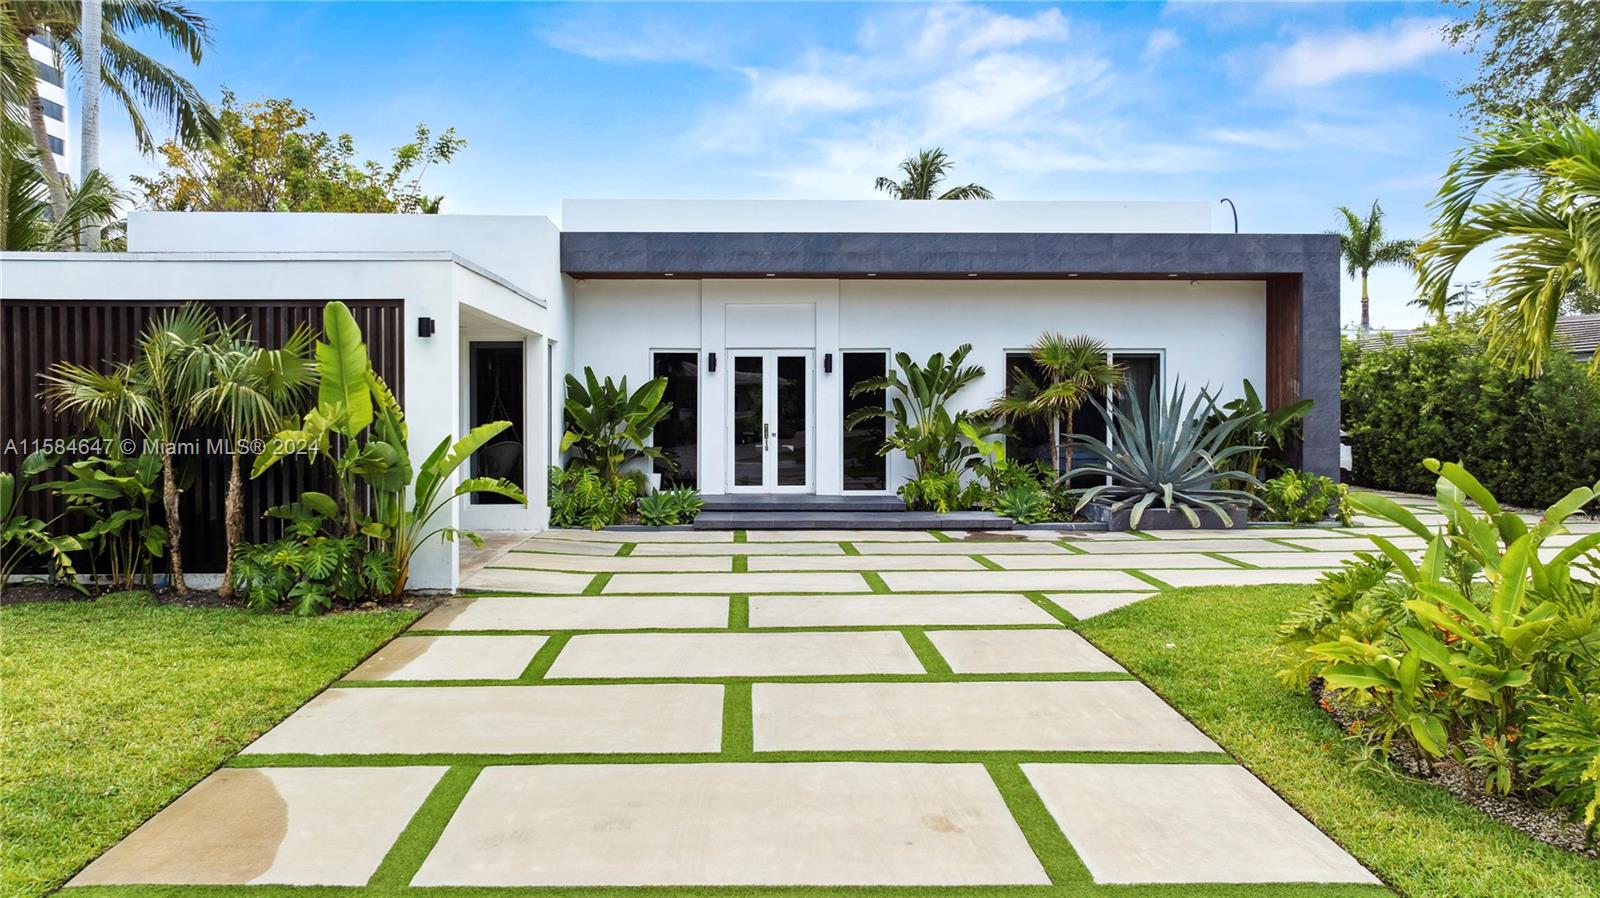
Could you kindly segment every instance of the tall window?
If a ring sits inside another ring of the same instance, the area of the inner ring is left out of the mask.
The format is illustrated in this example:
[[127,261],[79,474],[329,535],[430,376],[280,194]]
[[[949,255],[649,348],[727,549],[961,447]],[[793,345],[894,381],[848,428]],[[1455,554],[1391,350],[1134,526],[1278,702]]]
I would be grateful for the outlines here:
[[655,426],[653,443],[672,464],[655,461],[655,471],[661,474],[663,486],[697,488],[698,444],[698,398],[699,352],[655,352],[653,360],[654,376],[668,379],[663,401],[673,404],[667,416]]
[[[1161,377],[1161,357],[1159,353],[1112,351],[1111,360],[1124,368],[1124,386],[1114,397],[1118,406],[1129,408],[1128,394],[1136,393],[1148,419],[1150,389]],[[1012,460],[1049,462],[1051,457],[1049,424],[1043,420],[1026,420],[1013,423],[1007,439],[1007,454]],[[1007,353],[1006,388],[1008,393],[1014,390],[1020,378],[1026,376],[1041,384],[1047,379],[1044,370],[1025,352]],[[1104,441],[1106,437],[1105,421],[1091,402],[1085,402],[1073,416],[1071,433]],[[1061,421],[1063,443],[1069,439],[1066,422]]]
[[[887,420],[874,417],[844,430],[843,445],[843,488],[848,491],[877,491],[887,489],[887,458],[877,453],[887,437]],[[882,377],[886,374],[887,354],[881,351],[842,352],[842,367],[844,390],[843,414],[846,420],[859,409],[884,408],[887,394],[881,390],[870,391],[857,396],[850,396],[852,387],[865,380]]]
[[[471,456],[472,475],[505,478],[520,487],[526,486],[523,435],[525,427],[524,376],[524,344],[520,342],[473,342],[469,345],[471,426],[475,427],[493,421],[508,421],[512,424]],[[507,504],[513,501],[504,496],[474,493],[469,501],[474,504]]]

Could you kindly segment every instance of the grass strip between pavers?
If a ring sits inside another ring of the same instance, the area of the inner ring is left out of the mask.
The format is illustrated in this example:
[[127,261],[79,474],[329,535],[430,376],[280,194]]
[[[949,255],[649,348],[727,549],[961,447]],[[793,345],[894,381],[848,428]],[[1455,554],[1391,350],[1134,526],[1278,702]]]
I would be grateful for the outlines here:
[[622,543],[615,554],[615,557],[625,557],[630,556],[637,546],[637,543]]
[[954,538],[943,532],[938,530],[930,530],[926,531],[937,541],[942,542],[957,542]]
[[861,551],[851,542],[847,541],[840,541],[839,544],[844,555],[849,556],[858,556],[862,555]]
[[1073,544],[1065,539],[1052,541],[1054,544],[1059,546],[1071,554],[1080,555],[1089,555],[1087,551]]
[[[745,631],[750,629],[749,618],[749,596],[741,594],[729,595],[729,610],[728,631]],[[662,632],[682,632],[668,630]],[[717,632],[713,629],[706,632]]]
[[875,594],[889,594],[891,591],[879,573],[868,571],[866,572],[860,572],[871,592]]
[[992,571],[1004,571],[1008,570],[996,562],[985,556],[980,554],[975,554],[968,556],[986,569]]
[[399,887],[365,888],[257,885],[239,886],[101,886],[75,887],[70,894],[84,898],[838,898],[843,895],[858,898],[1378,898],[1394,894],[1381,886],[1358,885],[1280,884],[1101,885],[1086,881],[1043,886],[744,886],[458,887]]
[[[469,638],[482,636],[579,634],[630,634],[651,633],[666,634],[689,633],[728,633],[728,627],[643,627],[620,629],[592,628],[568,629],[514,629],[452,630],[418,629],[406,630],[404,636],[436,636]],[[834,632],[899,631],[905,624],[869,625],[747,627],[753,632]],[[916,625],[925,630],[1002,630],[1056,629],[1058,625],[1038,623],[1009,623],[1005,624],[926,624]]]
[[1315,552],[1320,550],[1315,548],[1297,544],[1281,538],[1267,538],[1262,541],[1275,544],[1284,547],[1304,552]]
[[[543,643],[530,661],[517,682],[522,683],[541,681],[573,634],[567,632],[556,632]],[[373,683],[387,681],[340,681],[336,686],[347,686],[356,682]]]
[[481,772],[483,767],[455,766],[447,770],[408,823],[368,882],[368,887],[396,889],[407,887],[434,847],[449,821]]
[[985,766],[997,789],[1047,875],[1053,884],[1091,882],[1090,874],[1018,764],[989,762]]
[[1234,567],[1245,569],[1260,569],[1260,566],[1232,558],[1225,554],[1218,552],[1204,552],[1203,555],[1216,560],[1221,561]]
[[1159,590],[1166,591],[1174,589],[1175,587],[1149,574],[1137,569],[1124,569],[1124,572],[1141,580],[1155,587]]
[[1069,626],[1077,622],[1078,618],[1065,609],[1050,600],[1045,594],[1038,592],[1023,593],[1029,600],[1063,624]]
[[[225,765],[236,768],[279,767],[367,767],[434,766],[465,767],[549,765],[756,763],[830,762],[1006,764],[1041,763],[1168,764],[1232,765],[1236,762],[1225,752],[1168,752],[1009,750],[988,751],[966,750],[937,751],[933,750],[813,750],[755,751],[748,748],[729,748],[726,727],[721,750],[698,753],[537,753],[481,754],[449,753],[393,754],[241,754]],[[730,707],[725,695],[724,716],[728,715]],[[749,721],[753,716],[745,712],[742,719]]]
[[602,572],[594,575],[590,582],[583,591],[581,595],[590,596],[597,596],[601,594],[607,584],[613,578],[613,573],[609,572]]
[[733,535],[732,542],[737,543],[745,543],[749,541],[747,532],[743,530],[734,530]]
[[748,564],[748,555],[732,555],[731,573],[749,573]]
[[914,627],[901,628],[902,635],[929,675],[947,675],[954,679],[953,671],[932,642],[921,629]]

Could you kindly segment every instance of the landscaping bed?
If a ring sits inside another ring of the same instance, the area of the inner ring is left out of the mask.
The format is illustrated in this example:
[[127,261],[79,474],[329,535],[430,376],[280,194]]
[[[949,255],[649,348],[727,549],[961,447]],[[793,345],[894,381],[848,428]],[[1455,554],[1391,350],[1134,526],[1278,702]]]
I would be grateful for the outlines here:
[[35,898],[46,893],[376,649],[419,615],[414,607],[338,613],[312,619],[250,612],[234,607],[177,607],[143,593],[123,593],[92,600],[19,602],[0,609],[0,677],[6,685],[0,751],[0,898]]

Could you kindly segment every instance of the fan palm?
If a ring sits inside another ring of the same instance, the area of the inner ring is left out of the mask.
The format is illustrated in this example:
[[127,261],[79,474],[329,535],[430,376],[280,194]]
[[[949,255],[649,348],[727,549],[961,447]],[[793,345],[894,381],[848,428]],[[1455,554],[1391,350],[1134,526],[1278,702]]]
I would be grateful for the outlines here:
[[902,180],[884,176],[876,180],[874,189],[888,193],[896,199],[907,200],[926,200],[930,199],[951,200],[994,199],[989,189],[974,183],[953,187],[935,195],[936,191],[954,165],[942,148],[921,149],[916,156],[906,158],[898,165]]
[[195,395],[195,401],[205,415],[219,423],[229,443],[229,476],[225,499],[226,564],[220,594],[226,597],[233,593],[232,578],[235,549],[243,534],[244,519],[240,459],[248,442],[274,435],[296,411],[299,404],[309,393],[316,376],[310,359],[311,333],[304,325],[296,329],[279,349],[269,350],[256,346],[248,330],[238,327],[228,328],[211,348],[210,383]]
[[[1474,143],[1457,152],[1431,205],[1437,214],[1430,235],[1419,247],[1420,285],[1437,312],[1447,300],[1449,284],[1464,257],[1489,243],[1504,240],[1485,283],[1484,330],[1491,352],[1516,372],[1537,376],[1553,349],[1556,319],[1576,283],[1600,284],[1600,129],[1574,112],[1500,123],[1481,131]],[[1508,183],[1509,192],[1488,194],[1492,183]]]
[[[186,145],[221,137],[220,123],[198,90],[175,71],[132,47],[125,39],[136,31],[153,31],[197,65],[210,39],[208,21],[177,0],[103,0],[100,58],[100,87],[124,108],[141,151],[149,153],[155,146],[145,114],[149,110],[173,122],[176,140]],[[49,37],[55,42],[64,66],[81,70],[85,51],[81,39],[82,7],[80,0],[5,0],[11,19],[4,35],[25,52],[29,37]],[[68,200],[48,144],[42,101],[35,81],[28,81],[24,100],[34,141],[41,150],[41,165],[50,186],[51,206],[63,217]]]
[[45,251],[75,247],[85,231],[101,233],[116,223],[119,203],[125,198],[102,172],[92,170],[80,185],[64,185],[67,202],[64,214],[55,215],[50,204],[50,187],[40,163],[40,152],[32,145],[25,128],[13,121],[0,119],[0,249],[7,251]]
[[[1124,370],[1111,361],[1106,347],[1102,342],[1083,335],[1068,338],[1056,332],[1046,332],[1029,348],[1029,355],[1045,374],[1042,384],[1020,368],[1015,370],[1016,382],[1011,392],[992,400],[989,413],[1006,421],[1041,420],[1046,423],[1051,439],[1051,455],[1053,468],[1058,475],[1064,470],[1061,446],[1064,420],[1066,434],[1072,434],[1074,414],[1087,402],[1120,389],[1124,379]],[[1069,443],[1065,460],[1067,470],[1072,466],[1072,447]]]
[[1340,206],[1337,211],[1344,220],[1342,229],[1336,232],[1340,239],[1340,253],[1346,265],[1347,276],[1354,277],[1359,275],[1361,284],[1361,307],[1360,330],[1363,335],[1370,332],[1369,272],[1376,268],[1395,266],[1415,268],[1416,242],[1411,240],[1385,240],[1382,209],[1375,199],[1365,219],[1346,206]]
[[180,595],[187,594],[180,544],[181,530],[179,495],[174,460],[181,431],[195,419],[200,408],[195,399],[211,379],[212,352],[207,349],[223,333],[213,312],[203,306],[189,305],[162,313],[145,328],[136,345],[135,361],[118,364],[108,373],[65,362],[56,364],[42,377],[47,385],[43,395],[53,411],[70,414],[97,432],[122,432],[125,427],[143,434],[147,448],[160,458],[171,586]]

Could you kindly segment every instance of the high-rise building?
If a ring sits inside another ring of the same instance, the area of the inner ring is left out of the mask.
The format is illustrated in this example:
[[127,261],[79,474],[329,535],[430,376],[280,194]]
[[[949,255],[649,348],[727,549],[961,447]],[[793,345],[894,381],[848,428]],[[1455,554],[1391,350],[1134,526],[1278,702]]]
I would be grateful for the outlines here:
[[60,67],[54,41],[47,34],[28,38],[28,48],[36,69],[38,90],[42,101],[47,135],[57,170],[63,172],[75,171],[68,154],[69,131],[67,110],[68,98],[64,73]]

